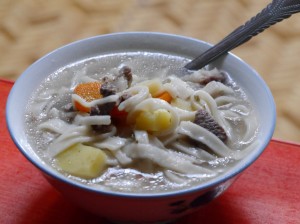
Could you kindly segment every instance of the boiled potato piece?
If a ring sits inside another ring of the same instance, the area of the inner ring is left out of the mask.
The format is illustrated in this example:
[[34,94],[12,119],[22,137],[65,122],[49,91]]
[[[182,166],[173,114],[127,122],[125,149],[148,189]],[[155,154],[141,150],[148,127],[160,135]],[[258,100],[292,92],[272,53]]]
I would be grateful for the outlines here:
[[171,124],[171,113],[164,109],[158,109],[153,112],[145,111],[143,111],[137,116],[136,121],[136,128],[142,130],[153,132],[156,132],[165,130],[169,128]]
[[57,165],[63,170],[68,173],[75,176],[83,178],[89,179],[97,177],[102,173],[106,166],[106,162],[107,158],[105,153],[99,149],[94,147],[88,146],[79,143],[70,147],[61,153],[56,156]]

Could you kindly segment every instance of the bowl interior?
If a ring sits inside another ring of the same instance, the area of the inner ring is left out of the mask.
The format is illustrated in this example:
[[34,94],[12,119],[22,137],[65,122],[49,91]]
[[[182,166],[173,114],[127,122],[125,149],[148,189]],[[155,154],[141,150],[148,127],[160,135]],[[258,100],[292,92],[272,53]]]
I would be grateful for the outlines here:
[[[6,113],[7,125],[13,140],[21,152],[37,167],[49,175],[79,187],[88,188],[66,178],[48,166],[37,156],[27,140],[24,130],[24,115],[27,103],[32,93],[46,77],[62,67],[84,59],[109,53],[143,51],[158,52],[182,56],[192,59],[211,46],[204,42],[190,38],[173,35],[157,33],[117,33],[94,37],[69,44],[50,53],[31,65],[20,77],[14,85],[11,91],[7,102]],[[237,174],[242,170],[249,166],[262,152],[270,140],[274,131],[275,121],[275,107],[273,98],[269,89],[257,72],[239,58],[231,54],[227,54],[210,65],[211,67],[215,67],[227,71],[237,83],[242,87],[249,97],[257,111],[261,130],[261,134],[258,136],[260,143],[256,149],[248,156],[238,163],[233,169],[221,176],[200,186],[187,190],[183,190],[176,193],[182,193],[189,191],[206,188],[216,183],[221,182]],[[109,193],[114,194],[122,195],[122,193]],[[160,193],[166,195],[173,193]]]

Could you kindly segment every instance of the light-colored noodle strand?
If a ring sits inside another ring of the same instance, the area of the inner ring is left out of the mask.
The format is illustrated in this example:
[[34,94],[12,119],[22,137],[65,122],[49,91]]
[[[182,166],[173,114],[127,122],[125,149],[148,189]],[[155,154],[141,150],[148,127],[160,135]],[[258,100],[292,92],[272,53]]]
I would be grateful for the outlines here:
[[217,136],[211,133],[211,132],[200,126],[188,121],[182,121],[177,130],[178,133],[181,134],[186,135],[195,140],[206,145],[215,153],[220,156],[227,157],[228,155],[229,157],[232,152]]

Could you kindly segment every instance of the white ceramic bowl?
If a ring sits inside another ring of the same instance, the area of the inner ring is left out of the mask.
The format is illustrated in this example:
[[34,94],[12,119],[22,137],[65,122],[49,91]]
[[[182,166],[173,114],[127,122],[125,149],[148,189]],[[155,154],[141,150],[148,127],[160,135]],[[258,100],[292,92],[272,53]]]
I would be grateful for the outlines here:
[[211,65],[227,71],[249,96],[258,112],[258,119],[260,124],[259,145],[247,157],[242,160],[232,169],[220,176],[203,184],[187,189],[173,192],[150,194],[129,194],[97,190],[68,179],[43,162],[36,154],[33,148],[28,142],[25,134],[24,113],[28,100],[32,93],[47,76],[60,68],[83,59],[114,52],[143,51],[160,52],[187,57],[192,59],[211,46],[207,43],[186,37],[159,33],[135,33],[118,33],[93,37],[75,42],[60,48],[43,57],[32,65],[22,74],[13,87],[8,98],[6,110],[6,116],[7,124],[11,137],[22,154],[43,173],[47,180],[65,196],[82,208],[113,221],[130,223],[139,222],[158,222],[172,220],[187,214],[196,210],[218,196],[226,190],[236,178],[240,174],[259,157],[271,139],[274,130],[276,113],[274,101],[270,91],[266,84],[256,71],[240,59],[232,54],[228,54],[216,61]]

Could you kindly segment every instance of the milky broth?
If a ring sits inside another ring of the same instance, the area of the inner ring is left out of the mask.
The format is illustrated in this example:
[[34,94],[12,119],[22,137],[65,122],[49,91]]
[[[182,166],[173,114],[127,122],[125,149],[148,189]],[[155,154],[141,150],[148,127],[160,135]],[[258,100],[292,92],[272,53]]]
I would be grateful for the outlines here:
[[[181,137],[186,129],[195,127],[183,119],[182,125],[181,130],[177,134],[181,140],[176,139],[164,145],[168,152],[188,159],[192,167],[196,166],[213,171],[209,174],[203,173],[182,173],[169,167],[165,167],[156,161],[149,161],[149,158],[130,158],[134,161],[123,166],[119,162],[115,165],[110,165],[100,176],[90,179],[81,178],[69,174],[56,165],[56,157],[49,156],[49,147],[60,135],[52,131],[46,131],[39,128],[41,124],[56,117],[67,123],[72,123],[76,112],[65,113],[65,106],[72,103],[72,96],[75,86],[83,82],[98,80],[105,76],[111,76],[118,73],[118,69],[124,64],[132,69],[134,84],[156,78],[161,79],[164,86],[169,80],[170,71],[183,67],[190,59],[158,53],[144,52],[121,53],[109,54],[87,59],[64,67],[47,77],[31,97],[26,112],[26,131],[30,143],[42,160],[69,178],[94,187],[119,192],[144,193],[157,192],[165,192],[188,188],[204,182],[223,174],[247,154],[255,144],[258,127],[255,117],[255,113],[244,91],[230,78],[230,74],[224,74],[226,78],[225,85],[233,91],[222,98],[207,96],[216,102],[219,119],[229,126],[229,137],[224,147],[231,152],[226,156],[220,156],[197,143],[201,149],[195,147],[190,149],[187,154],[177,143],[183,141],[185,145],[192,146],[187,136]],[[120,149],[127,157],[129,152],[137,154],[138,149],[123,149],[130,144],[137,144],[132,132],[132,124],[118,129],[117,135],[131,139]],[[161,136],[157,134],[150,135],[149,149],[159,151],[156,146],[160,144],[156,141],[167,142],[167,137],[171,139],[170,135]],[[198,84],[194,84],[188,79],[189,89],[194,90],[200,88]],[[111,151],[105,150],[113,164],[117,159],[113,157]],[[207,108],[213,108],[202,100],[200,105]],[[217,138],[214,145],[222,144]],[[186,89],[182,89],[180,95],[185,93]],[[209,137],[203,137],[208,139],[212,136],[208,133]],[[83,144],[90,145],[89,141]]]

